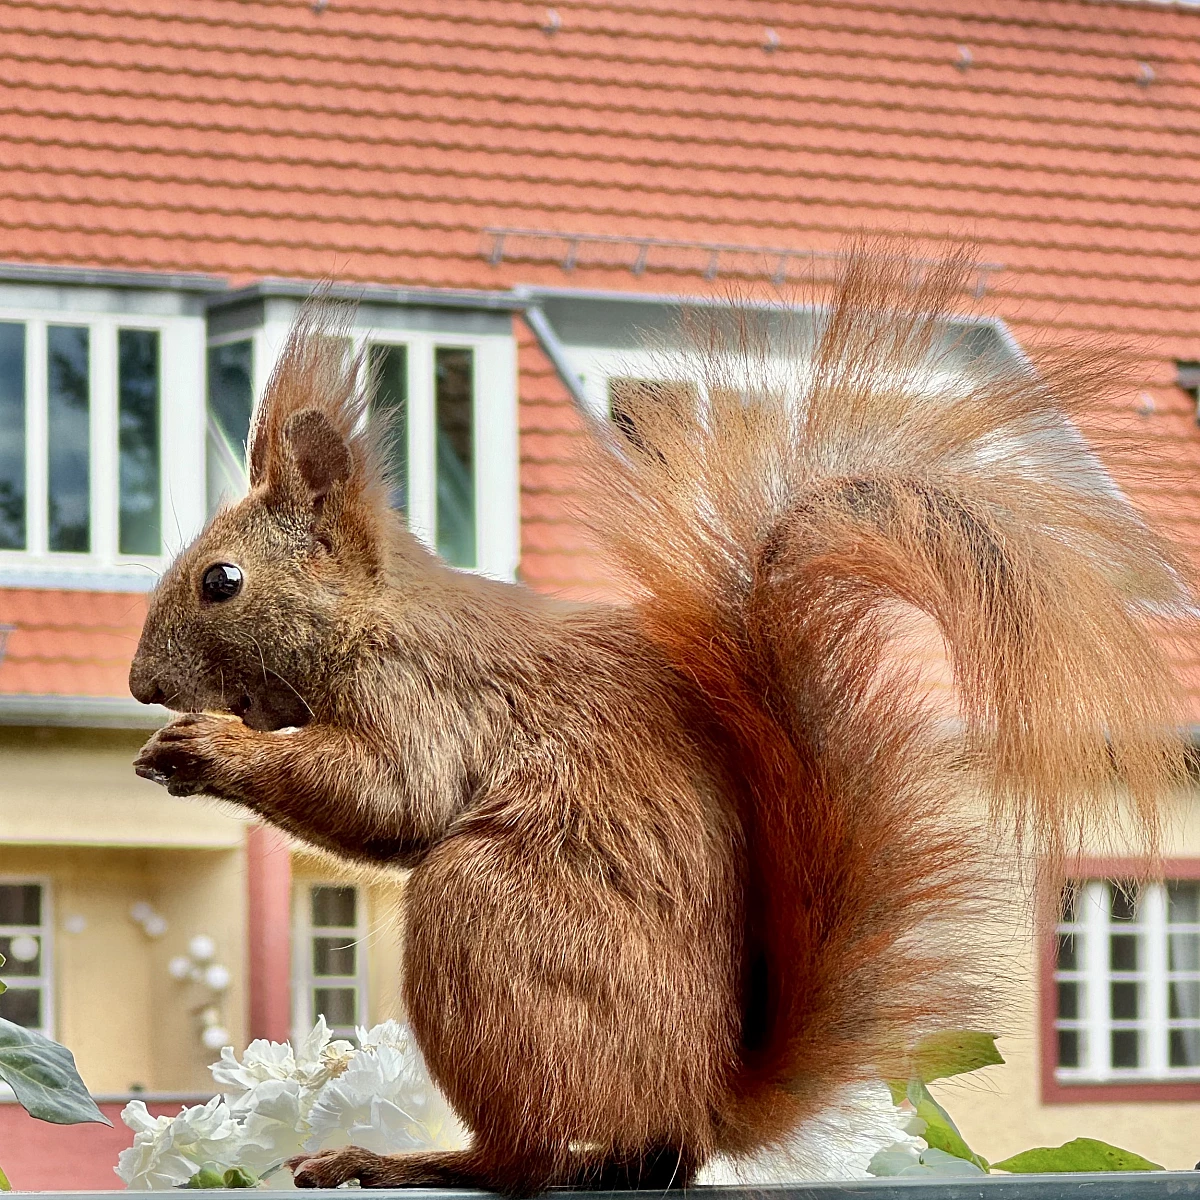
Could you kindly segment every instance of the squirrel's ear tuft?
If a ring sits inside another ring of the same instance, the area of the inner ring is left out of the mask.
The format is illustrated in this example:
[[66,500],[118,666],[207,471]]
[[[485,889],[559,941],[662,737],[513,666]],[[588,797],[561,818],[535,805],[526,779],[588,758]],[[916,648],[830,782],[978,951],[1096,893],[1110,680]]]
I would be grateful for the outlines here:
[[323,499],[335,483],[346,481],[350,476],[353,466],[350,448],[327,414],[315,408],[306,408],[289,416],[284,427],[284,439],[294,465],[314,501]]

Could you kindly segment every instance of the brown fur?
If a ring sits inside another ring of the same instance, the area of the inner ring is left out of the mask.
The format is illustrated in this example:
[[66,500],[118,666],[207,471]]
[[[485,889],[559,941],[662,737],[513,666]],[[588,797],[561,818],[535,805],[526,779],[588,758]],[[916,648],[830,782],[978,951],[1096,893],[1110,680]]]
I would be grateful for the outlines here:
[[[980,888],[981,830],[958,810],[968,778],[990,798],[996,815],[1056,853],[1089,817],[1107,818],[1123,785],[1152,844],[1161,793],[1183,768],[1170,678],[1134,602],[1180,594],[1167,554],[1119,498],[1056,481],[1063,418],[1096,384],[1077,356],[1036,373],[1022,367],[932,401],[914,382],[945,331],[941,316],[957,294],[961,265],[952,259],[914,283],[909,263],[861,254],[853,258],[818,337],[799,404],[764,385],[750,402],[711,379],[707,411],[668,388],[624,404],[632,439],[594,430],[595,525],[636,593],[630,605],[570,605],[445,568],[387,510],[381,458],[339,346],[311,313],[298,327],[270,386],[252,438],[250,496],[221,513],[173,565],[156,592],[130,678],[133,694],[186,712],[149,741],[137,767],[178,794],[207,793],[238,802],[303,839],[354,860],[406,866],[406,1006],[434,1077],[474,1134],[470,1149],[452,1154],[383,1157],[351,1148],[295,1163],[300,1184],[461,1185],[528,1194],[558,1184],[683,1185],[713,1152],[747,1154],[784,1138],[846,1082],[897,1071],[920,1033],[971,1018],[978,1011],[956,923]],[[966,737],[951,747],[912,677],[888,657],[896,602],[918,606],[937,620],[954,667]],[[201,601],[200,577],[219,561],[242,567],[243,592],[220,605]]]

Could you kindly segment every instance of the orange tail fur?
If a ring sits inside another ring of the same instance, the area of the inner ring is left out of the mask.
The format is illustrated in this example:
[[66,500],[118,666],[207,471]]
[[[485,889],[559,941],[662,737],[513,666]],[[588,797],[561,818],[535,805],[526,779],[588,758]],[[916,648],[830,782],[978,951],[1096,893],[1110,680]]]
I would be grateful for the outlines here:
[[[782,371],[752,334],[710,335],[709,349],[733,349],[732,357],[709,353],[704,391],[653,387],[622,397],[623,433],[599,427],[593,519],[608,549],[632,582],[645,626],[678,669],[704,691],[737,748],[744,785],[739,799],[750,861],[743,1066],[722,1118],[724,1150],[741,1153],[777,1139],[827,1099],[832,1088],[868,1073],[903,1069],[899,1060],[916,1035],[974,1015],[949,926],[980,893],[979,826],[963,818],[968,781],[987,799],[993,819],[1043,854],[1058,857],[1091,822],[1108,822],[1127,808],[1149,847],[1157,843],[1161,797],[1184,771],[1177,695],[1144,606],[1186,599],[1170,554],[1102,473],[1067,416],[1112,386],[1100,357],[1078,352],[1039,367],[1000,356],[965,373],[947,314],[961,293],[962,255],[915,276],[911,261],[861,251],[853,255],[825,316],[795,331],[803,352]],[[903,605],[922,610],[938,625],[953,672],[961,730],[949,753],[944,729],[912,676],[892,663],[894,622]]]

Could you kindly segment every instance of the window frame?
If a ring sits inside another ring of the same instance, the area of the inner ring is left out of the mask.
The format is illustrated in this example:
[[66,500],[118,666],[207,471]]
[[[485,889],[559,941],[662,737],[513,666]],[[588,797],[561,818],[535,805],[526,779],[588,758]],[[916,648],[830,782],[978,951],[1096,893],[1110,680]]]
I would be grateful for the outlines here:
[[[38,885],[41,889],[41,924],[37,926],[41,940],[42,969],[34,984],[29,976],[15,979],[6,973],[6,968],[0,966],[0,977],[10,989],[32,990],[36,986],[42,990],[42,1024],[35,1030],[50,1038],[55,1038],[57,1010],[55,999],[56,984],[54,899],[51,880],[48,876],[34,875],[0,875],[0,886]],[[0,934],[5,930],[35,928],[0,925]]]
[[[316,1017],[312,1000],[313,989],[321,985],[323,981],[352,979],[359,992],[355,1025],[370,1026],[370,980],[368,946],[369,923],[367,918],[368,890],[360,885],[342,880],[309,877],[296,881],[293,889],[292,998],[292,1026],[294,1039],[302,1039],[312,1030]],[[340,931],[349,927],[317,927],[312,924],[312,891],[319,887],[352,888],[356,895],[354,937],[356,949],[356,970],[353,976],[317,976],[313,970],[314,937],[329,936],[328,930]],[[346,986],[343,982],[331,986]]]
[[[1059,924],[1057,903],[1058,889],[1047,889],[1053,896],[1043,899],[1039,912],[1040,949],[1039,980],[1039,1052],[1042,1102],[1047,1104],[1182,1101],[1200,1102],[1200,1068],[1194,1078],[1178,1075],[1150,1079],[1117,1067],[1105,1080],[1060,1074],[1057,1062],[1057,933]],[[1086,882],[1137,879],[1146,875],[1147,862],[1132,858],[1082,859],[1072,865],[1070,878]],[[1154,874],[1161,882],[1200,882],[1200,857],[1163,859]],[[1165,1017],[1148,993],[1146,1022]]]
[[[106,310],[98,307],[31,305],[0,304],[0,322],[25,325],[25,419],[26,548],[18,550],[0,549],[0,581],[16,576],[116,576],[131,590],[149,589],[177,550],[196,534],[204,521],[203,475],[194,449],[203,439],[206,394],[205,323],[204,316]],[[48,547],[48,486],[47,329],[51,326],[86,327],[89,331],[89,485],[90,548],[87,552],[51,551]],[[118,330],[148,330],[159,334],[159,487],[161,554],[155,555],[121,554],[119,550],[119,381]],[[96,587],[103,590],[106,581],[98,578]]]

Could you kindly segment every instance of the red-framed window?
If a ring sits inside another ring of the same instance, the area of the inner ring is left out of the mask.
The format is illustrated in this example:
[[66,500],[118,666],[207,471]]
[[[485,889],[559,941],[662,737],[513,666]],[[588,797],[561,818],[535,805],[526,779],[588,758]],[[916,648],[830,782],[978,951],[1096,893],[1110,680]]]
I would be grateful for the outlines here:
[[1044,1103],[1200,1100],[1200,858],[1164,861],[1155,881],[1139,880],[1146,868],[1131,860],[1096,860],[1079,864],[1041,922],[1041,1078]]

